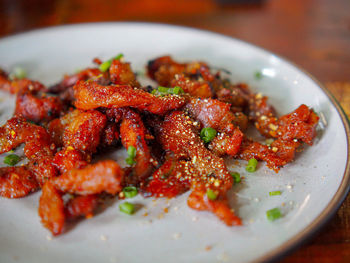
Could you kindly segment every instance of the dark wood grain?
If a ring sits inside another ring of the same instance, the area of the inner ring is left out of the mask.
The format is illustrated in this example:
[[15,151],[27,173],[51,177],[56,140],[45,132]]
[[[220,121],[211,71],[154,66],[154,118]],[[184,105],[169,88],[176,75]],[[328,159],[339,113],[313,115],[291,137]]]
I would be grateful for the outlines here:
[[[108,21],[135,21],[158,22],[189,26],[209,30],[242,39],[270,50],[287,58],[301,66],[321,80],[340,102],[346,112],[350,117],[350,0],[266,0],[254,5],[221,5],[211,0],[177,0],[175,5],[173,0],[151,0],[147,1],[139,0],[124,1],[120,0],[70,0],[0,0],[0,37],[32,29],[55,25],[85,22]],[[350,197],[348,197],[332,220],[308,243],[286,257],[282,262],[303,262],[307,263],[320,262],[350,262]]]

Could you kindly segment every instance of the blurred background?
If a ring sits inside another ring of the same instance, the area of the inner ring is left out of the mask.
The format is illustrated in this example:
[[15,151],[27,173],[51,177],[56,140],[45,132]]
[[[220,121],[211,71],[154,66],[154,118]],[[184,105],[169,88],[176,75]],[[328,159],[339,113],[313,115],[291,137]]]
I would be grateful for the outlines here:
[[[208,30],[241,39],[257,45],[283,56],[301,66],[321,80],[339,101],[349,116],[350,110],[350,0],[102,0],[0,0],[0,37],[48,26],[87,22],[103,22],[130,21],[163,23],[193,27]],[[284,262],[350,262],[350,198],[347,198],[337,214],[325,228],[308,243],[284,259]]]

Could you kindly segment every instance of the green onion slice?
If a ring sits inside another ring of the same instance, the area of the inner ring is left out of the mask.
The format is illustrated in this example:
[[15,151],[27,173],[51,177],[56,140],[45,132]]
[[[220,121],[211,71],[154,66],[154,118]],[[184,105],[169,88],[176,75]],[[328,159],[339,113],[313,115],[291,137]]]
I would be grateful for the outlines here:
[[251,158],[248,162],[247,166],[246,167],[246,171],[249,172],[255,172],[256,170],[256,169],[258,162],[255,158]]
[[129,165],[134,165],[132,164],[136,163],[134,159],[136,155],[136,148],[133,146],[129,146],[127,150],[128,157],[126,159],[126,163]]
[[206,196],[207,194],[208,199],[214,201],[212,200],[216,200],[217,196],[217,194],[211,189],[207,189]]
[[208,143],[214,139],[217,134],[216,130],[210,127],[206,127],[208,128],[203,128],[200,133],[200,138],[206,143]]
[[22,79],[27,77],[27,73],[26,70],[20,67],[15,67],[9,77],[11,78],[9,79]]
[[158,95],[163,96],[171,94],[180,95],[178,94],[183,94],[184,92],[182,88],[178,86],[172,87],[174,88],[166,88],[168,87],[159,86],[158,88],[153,90],[152,93],[154,95]]
[[123,190],[124,196],[127,198],[131,198],[135,197],[138,193],[138,191],[136,187],[132,186],[126,186],[128,187],[124,187]]
[[232,178],[233,177],[235,183],[237,183],[241,182],[241,178],[239,173],[237,172],[232,172],[234,173],[231,173]]
[[281,212],[279,208],[273,208],[273,209],[266,211],[266,215],[268,220],[271,221],[275,221],[277,219],[281,218],[282,216]]
[[271,196],[274,196],[281,195],[281,191],[277,190],[279,191],[273,191],[269,192],[270,197]]
[[10,166],[14,166],[15,165],[20,161],[20,157],[17,155],[15,154],[11,154],[7,156],[4,159],[4,163]]
[[134,213],[135,212],[135,208],[134,204],[127,202],[123,202],[125,203],[121,203],[119,206],[120,211],[122,212],[130,215]]

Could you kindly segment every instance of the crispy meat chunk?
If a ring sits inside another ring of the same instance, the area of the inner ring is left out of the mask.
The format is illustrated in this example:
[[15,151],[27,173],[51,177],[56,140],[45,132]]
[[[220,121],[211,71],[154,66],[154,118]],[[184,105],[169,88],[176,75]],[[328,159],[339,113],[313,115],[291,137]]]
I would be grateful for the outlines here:
[[26,92],[28,93],[18,93],[16,100],[15,116],[21,116],[26,119],[38,123],[44,121],[49,121],[59,116],[62,110],[62,104],[60,99],[56,97],[39,95],[35,95],[32,93]]
[[213,94],[209,83],[203,79],[199,80],[192,80],[188,77],[187,77],[182,74],[179,74],[175,76],[175,77],[171,82],[171,86],[173,87],[178,86],[182,88],[185,93],[188,93],[193,96],[203,98],[209,98],[213,96]]
[[58,145],[62,145],[66,147],[70,146],[77,150],[84,151],[88,153],[94,153],[96,149],[100,142],[102,131],[104,129],[106,122],[106,116],[98,111],[93,110],[87,111],[78,110],[74,110],[59,119],[55,119],[49,123],[48,129],[56,144]]
[[36,158],[30,161],[27,166],[29,170],[31,170],[40,186],[42,186],[45,182],[51,178],[55,177],[58,175],[58,171],[54,165],[53,162],[53,156],[41,156],[40,158]]
[[130,85],[134,87],[140,87],[139,83],[136,79],[136,77],[134,73],[131,68],[130,63],[121,62],[120,60],[114,59],[109,69],[110,77],[111,80],[113,84],[122,85]]
[[0,70],[0,89],[1,89],[8,92],[12,94],[16,94],[20,92],[33,91],[43,91],[43,92],[47,91],[47,87],[46,87],[41,83],[37,81],[33,81],[29,79],[20,79],[10,80],[7,75],[7,74]]
[[136,163],[134,167],[133,171],[137,178],[142,179],[146,178],[150,173],[153,167],[151,161],[151,155],[150,150],[145,139],[147,132],[142,120],[139,114],[134,111],[130,109],[125,109],[120,127],[120,133],[121,139],[123,146],[127,149],[131,146],[136,147],[136,155],[135,159]]
[[64,202],[60,193],[49,180],[44,185],[42,189],[42,194],[39,201],[39,207],[38,211],[41,219],[42,224],[49,230],[50,230],[53,235],[58,235],[62,233],[64,227],[65,221]]
[[199,137],[198,132],[193,124],[193,121],[181,111],[174,111],[165,117],[164,122],[157,128],[158,138],[160,142],[165,150],[173,152],[177,158],[190,159],[195,169],[191,171],[190,167],[184,169],[190,171],[182,176],[191,177],[190,181],[193,186],[198,184],[205,185],[207,184],[211,186],[225,190],[231,188],[233,182],[232,178],[228,172],[223,159],[220,158],[206,148]]
[[[204,127],[210,127],[220,132],[219,133],[210,144],[209,148],[219,155],[227,154],[233,156],[238,153],[241,142],[242,142],[243,134],[239,128],[234,125],[241,122],[243,116],[235,114],[230,111],[230,105],[215,99],[206,99],[192,98],[186,106],[186,110],[197,120],[199,120]],[[242,124],[243,126],[247,124]]]
[[102,86],[94,82],[89,83],[85,82],[78,82],[74,87],[74,95],[76,99],[75,104],[76,107],[83,110],[94,109],[100,107],[112,108],[128,107],[136,108],[142,110],[146,110],[155,114],[164,114],[171,110],[181,108],[185,103],[185,98],[178,96],[174,96],[170,95],[163,97],[153,95],[143,90],[132,87],[128,85],[122,85]]
[[65,173],[70,170],[74,168],[82,168],[86,166],[90,160],[90,155],[85,154],[80,151],[76,150],[72,147],[67,147],[65,148],[64,148],[60,151],[56,153],[52,161],[53,164],[58,170],[61,174]]
[[300,144],[298,141],[283,141],[279,139],[273,142],[270,147],[246,138],[244,138],[238,155],[240,159],[248,160],[254,158],[260,160],[266,161],[268,167],[273,170],[277,172],[281,167],[290,162],[294,159],[295,151]]
[[200,210],[209,211],[213,213],[228,226],[237,225],[242,225],[241,219],[235,215],[233,211],[229,206],[228,201],[226,195],[219,195],[216,200],[209,200],[206,193],[205,189],[195,189],[190,195],[187,201],[189,207],[196,210]]
[[72,169],[63,174],[59,177],[57,177],[52,181],[56,188],[64,192],[81,195],[96,194],[104,192],[114,195],[123,189],[121,185],[123,178],[123,171],[115,161],[109,160],[105,161],[101,161],[95,164],[92,164],[80,169]]
[[69,219],[73,219],[81,217],[89,218],[93,216],[94,211],[97,207],[99,202],[99,196],[97,195],[85,195],[83,196],[77,196],[70,199],[66,205],[65,214],[66,212],[66,217]]
[[277,125],[278,126],[277,131],[277,137],[285,141],[289,141],[292,140],[297,139],[311,145],[316,135],[316,128],[319,118],[312,109],[309,109],[306,105],[302,104],[297,109],[290,113],[279,118]]
[[183,161],[172,158],[168,158],[152,175],[152,178],[147,185],[145,190],[153,196],[158,197],[166,197],[171,198],[181,194],[185,192],[190,189],[190,183],[185,176],[177,176],[186,173],[185,168],[191,166],[190,162]]
[[4,197],[11,198],[20,198],[25,196],[32,192],[37,190],[39,187],[32,172],[25,167],[0,167],[0,195]]
[[7,152],[25,142],[24,152],[26,156],[30,159],[34,159],[43,155],[48,156],[52,155],[55,149],[55,146],[52,142],[50,136],[43,127],[30,123],[22,118],[15,117],[9,120],[8,120],[6,124],[0,127],[0,154],[6,152]]

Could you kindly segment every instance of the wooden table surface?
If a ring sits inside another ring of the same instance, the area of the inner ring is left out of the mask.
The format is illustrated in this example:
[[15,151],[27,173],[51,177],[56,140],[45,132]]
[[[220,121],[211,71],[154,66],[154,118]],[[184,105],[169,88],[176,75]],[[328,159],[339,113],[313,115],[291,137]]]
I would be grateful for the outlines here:
[[[189,26],[208,30],[234,37],[253,43],[285,57],[306,69],[322,82],[333,93],[349,117],[350,111],[350,0],[270,0],[262,1],[258,4],[245,5],[239,4],[218,4],[226,1],[200,0],[177,0],[175,5],[173,0],[151,0],[147,1],[137,0],[72,0],[0,0],[0,37],[32,29],[55,25],[85,22],[114,21],[136,21],[157,22]],[[349,195],[338,212],[324,228],[307,243],[284,258],[281,262],[303,262],[307,263],[318,262],[350,262],[350,196]]]

